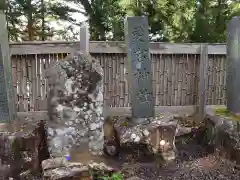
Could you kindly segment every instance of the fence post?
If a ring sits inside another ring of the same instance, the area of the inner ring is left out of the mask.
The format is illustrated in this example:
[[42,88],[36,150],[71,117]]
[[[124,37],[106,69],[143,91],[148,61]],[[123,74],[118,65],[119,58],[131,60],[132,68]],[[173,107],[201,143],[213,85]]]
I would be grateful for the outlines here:
[[88,27],[86,24],[84,27],[83,25],[80,29],[80,51],[84,53],[89,54],[89,32]]
[[205,111],[206,99],[207,83],[208,73],[207,75],[208,69],[208,45],[206,44],[201,44],[200,49],[200,61],[199,78],[199,98],[198,115],[198,121],[202,121],[205,117]]

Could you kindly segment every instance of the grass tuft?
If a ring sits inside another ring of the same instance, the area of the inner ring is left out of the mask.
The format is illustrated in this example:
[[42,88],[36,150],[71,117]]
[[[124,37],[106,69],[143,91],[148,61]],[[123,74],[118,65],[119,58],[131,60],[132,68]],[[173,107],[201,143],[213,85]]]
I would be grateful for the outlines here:
[[216,108],[215,111],[216,115],[223,116],[223,117],[227,117],[229,119],[236,121],[240,121],[240,116],[236,115],[232,113],[226,108]]

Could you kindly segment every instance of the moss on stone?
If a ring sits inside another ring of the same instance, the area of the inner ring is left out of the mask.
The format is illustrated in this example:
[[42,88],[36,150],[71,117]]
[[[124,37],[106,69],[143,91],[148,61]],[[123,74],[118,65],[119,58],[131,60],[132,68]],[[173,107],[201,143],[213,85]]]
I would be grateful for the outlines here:
[[232,113],[226,108],[215,108],[215,111],[216,115],[223,116],[229,119],[237,121],[240,121],[240,116],[236,115]]

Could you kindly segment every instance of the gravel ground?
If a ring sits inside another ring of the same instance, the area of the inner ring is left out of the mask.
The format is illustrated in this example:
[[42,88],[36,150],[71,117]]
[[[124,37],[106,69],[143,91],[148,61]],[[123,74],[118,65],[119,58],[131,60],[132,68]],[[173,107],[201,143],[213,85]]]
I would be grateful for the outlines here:
[[142,163],[127,163],[122,166],[123,170],[123,174],[125,175],[124,179],[129,180],[201,180],[240,180],[240,169],[237,168],[234,163],[227,160],[208,153],[205,148],[197,144],[193,141],[189,141],[187,144],[177,143],[177,147],[179,152],[178,158],[173,162],[163,167],[156,168],[155,163],[150,161]]

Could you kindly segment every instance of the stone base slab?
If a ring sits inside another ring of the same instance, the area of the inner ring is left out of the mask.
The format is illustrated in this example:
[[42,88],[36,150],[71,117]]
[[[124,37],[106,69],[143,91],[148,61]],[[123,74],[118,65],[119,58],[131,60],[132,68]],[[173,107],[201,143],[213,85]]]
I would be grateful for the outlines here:
[[206,121],[206,129],[204,142],[213,150],[219,155],[229,159],[236,162],[238,164],[240,164],[240,130],[239,132],[240,123],[239,121],[233,120],[230,118],[218,115],[215,112],[216,106],[212,106],[207,108],[207,114],[205,119]]
[[90,180],[97,176],[100,177],[105,175],[109,175],[115,171],[111,168],[107,166],[103,163],[97,163],[91,162],[87,164],[83,164],[78,162],[70,162],[63,158],[55,158],[53,159],[49,159],[45,160],[42,162],[43,174],[44,179],[49,180],[70,180],[75,179]]
[[120,147],[132,147],[136,148],[143,149],[142,147],[146,147],[146,153],[154,154],[163,156],[163,159],[166,160],[175,159],[176,148],[175,147],[175,136],[176,136],[178,120],[173,118],[175,117],[169,115],[159,117],[142,120],[141,121],[145,123],[137,125],[130,122],[127,118],[125,123],[121,120],[116,120],[114,124],[114,129],[115,127],[118,137],[114,139],[119,140],[116,144],[120,144]]

